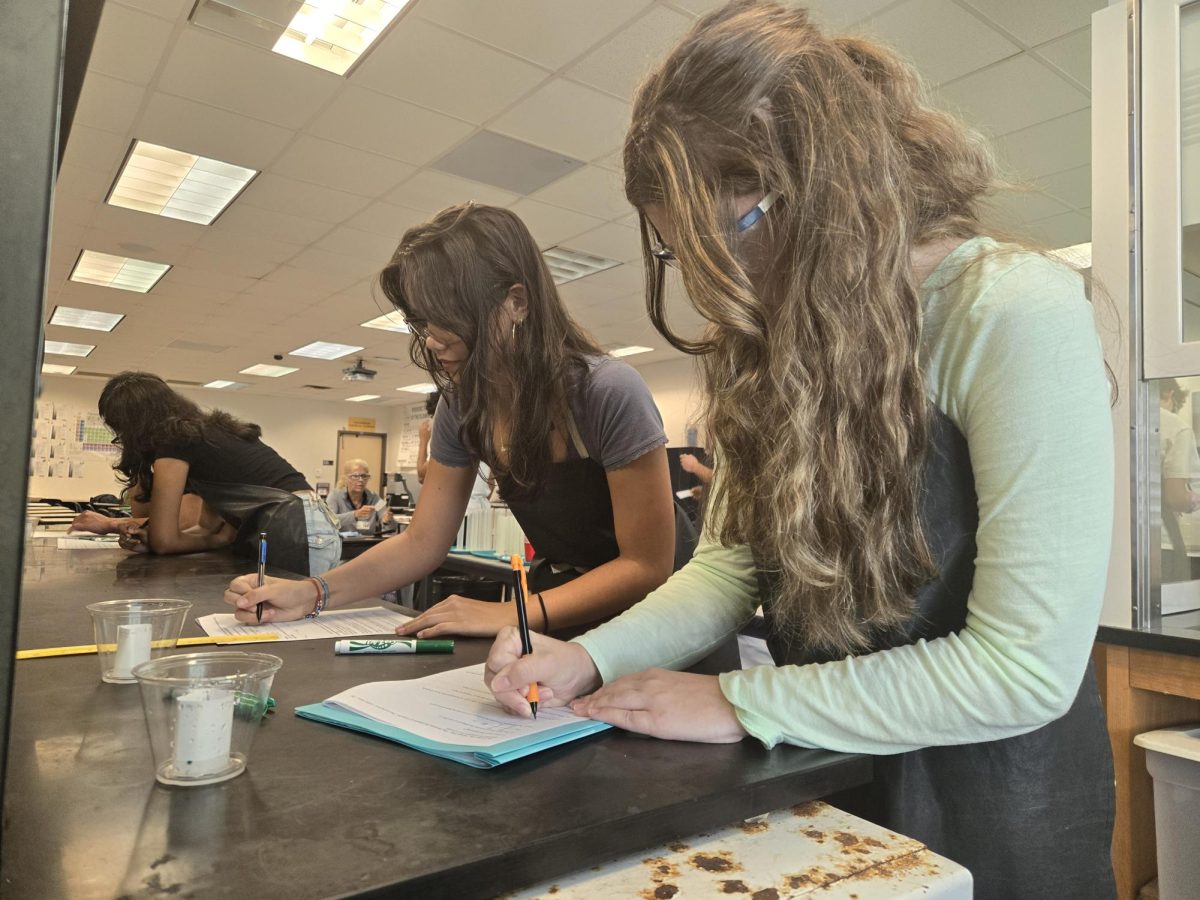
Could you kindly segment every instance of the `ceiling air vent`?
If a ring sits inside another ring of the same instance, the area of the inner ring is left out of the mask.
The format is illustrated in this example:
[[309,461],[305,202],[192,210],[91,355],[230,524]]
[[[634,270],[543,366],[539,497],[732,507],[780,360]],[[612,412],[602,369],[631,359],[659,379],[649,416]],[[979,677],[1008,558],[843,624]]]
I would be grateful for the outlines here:
[[219,353],[230,349],[228,346],[184,340],[175,340],[166,345],[168,348],[187,351],[211,353]]
[[305,385],[301,385],[302,389],[308,389],[320,391],[330,390],[330,386],[310,384]]
[[552,275],[555,284],[560,285],[586,277],[622,264],[618,261],[599,257],[560,246],[556,246],[543,251],[542,255]]

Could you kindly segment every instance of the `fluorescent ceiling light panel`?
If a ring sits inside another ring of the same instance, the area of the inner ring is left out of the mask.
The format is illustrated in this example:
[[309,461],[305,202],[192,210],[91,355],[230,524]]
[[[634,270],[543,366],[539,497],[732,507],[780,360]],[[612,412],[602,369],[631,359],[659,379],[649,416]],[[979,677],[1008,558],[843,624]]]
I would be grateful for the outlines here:
[[331,360],[363,350],[363,347],[327,342],[317,341],[289,352],[289,355]]
[[42,374],[55,374],[68,375],[74,373],[78,367],[48,363],[43,363],[41,369]]
[[258,173],[254,170],[139,140],[134,142],[132,149],[107,198],[107,204],[200,224],[208,225],[218,217]]
[[649,352],[653,352],[654,348],[634,345],[623,347],[613,349],[609,351],[609,355],[616,358],[624,357]]
[[363,394],[365,395],[358,395],[353,397],[345,398],[350,402],[361,402],[371,400],[380,399],[380,395]]
[[427,394],[432,393],[438,390],[437,386],[432,383],[420,383],[397,388],[396,390],[401,391],[423,394]]
[[543,251],[542,255],[556,285],[561,285],[621,265],[619,261],[607,259],[560,246],[556,246]]
[[203,387],[211,389],[216,389],[239,390],[250,385],[249,384],[228,380],[217,380],[204,384]]
[[113,313],[61,306],[56,306],[48,324],[70,327],[110,332],[123,320],[124,314]]
[[83,357],[87,357],[95,349],[95,345],[90,345],[57,341],[47,339],[44,343],[45,352],[58,355],[65,355]]
[[405,6],[409,0],[307,0],[291,20],[273,48],[274,52],[342,76],[380,35]]
[[1079,269],[1090,268],[1092,263],[1092,242],[1087,242],[1050,251],[1050,254],[1057,257],[1072,266]]
[[281,377],[299,371],[299,369],[291,367],[262,364],[258,364],[239,371],[242,374],[253,375],[265,377]]
[[169,269],[170,265],[101,253],[96,251],[83,250],[70,276],[72,281],[143,293],[148,293]]
[[361,323],[361,327],[371,328],[395,332],[406,333],[410,333],[409,327],[400,312],[390,312],[375,318],[367,322]]

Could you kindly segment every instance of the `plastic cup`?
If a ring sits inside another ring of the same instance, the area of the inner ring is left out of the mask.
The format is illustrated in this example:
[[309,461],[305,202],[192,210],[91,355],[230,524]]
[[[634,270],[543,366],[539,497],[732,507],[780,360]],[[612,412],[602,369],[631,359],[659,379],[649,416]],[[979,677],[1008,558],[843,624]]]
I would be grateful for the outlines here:
[[239,775],[247,766],[250,747],[267,710],[271,683],[283,660],[273,655],[232,651],[169,655],[134,667],[134,674],[141,686],[142,699],[155,765],[156,780],[167,785],[196,786],[226,781]]
[[163,655],[175,648],[188,612],[192,605],[189,601],[171,599],[131,599],[98,602],[86,606],[92,616],[102,681],[110,683],[133,684],[136,680],[131,671],[136,665]]

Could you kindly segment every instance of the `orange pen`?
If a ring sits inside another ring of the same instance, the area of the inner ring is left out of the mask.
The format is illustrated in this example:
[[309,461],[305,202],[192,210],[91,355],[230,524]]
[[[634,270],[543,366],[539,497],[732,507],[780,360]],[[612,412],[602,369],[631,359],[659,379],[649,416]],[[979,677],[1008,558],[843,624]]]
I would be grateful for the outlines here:
[[[518,625],[523,655],[530,655],[533,651],[528,621],[526,605],[528,590],[524,565],[519,556],[512,555],[510,561],[514,573],[513,584],[517,602]],[[536,719],[539,697],[537,682],[532,682],[529,686],[527,698],[530,704],[533,715]]]

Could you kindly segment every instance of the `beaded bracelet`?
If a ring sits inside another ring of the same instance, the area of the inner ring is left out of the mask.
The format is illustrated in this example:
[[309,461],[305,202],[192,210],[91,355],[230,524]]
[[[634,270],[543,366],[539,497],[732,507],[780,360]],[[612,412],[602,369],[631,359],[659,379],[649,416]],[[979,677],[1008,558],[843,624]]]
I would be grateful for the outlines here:
[[318,575],[316,576],[310,576],[308,580],[312,581],[317,591],[317,598],[313,610],[304,617],[310,619],[318,617],[325,607],[328,602],[330,595],[330,589],[325,579]]
[[549,622],[545,604],[540,592],[535,594],[538,600],[543,617],[543,634],[549,634]]

